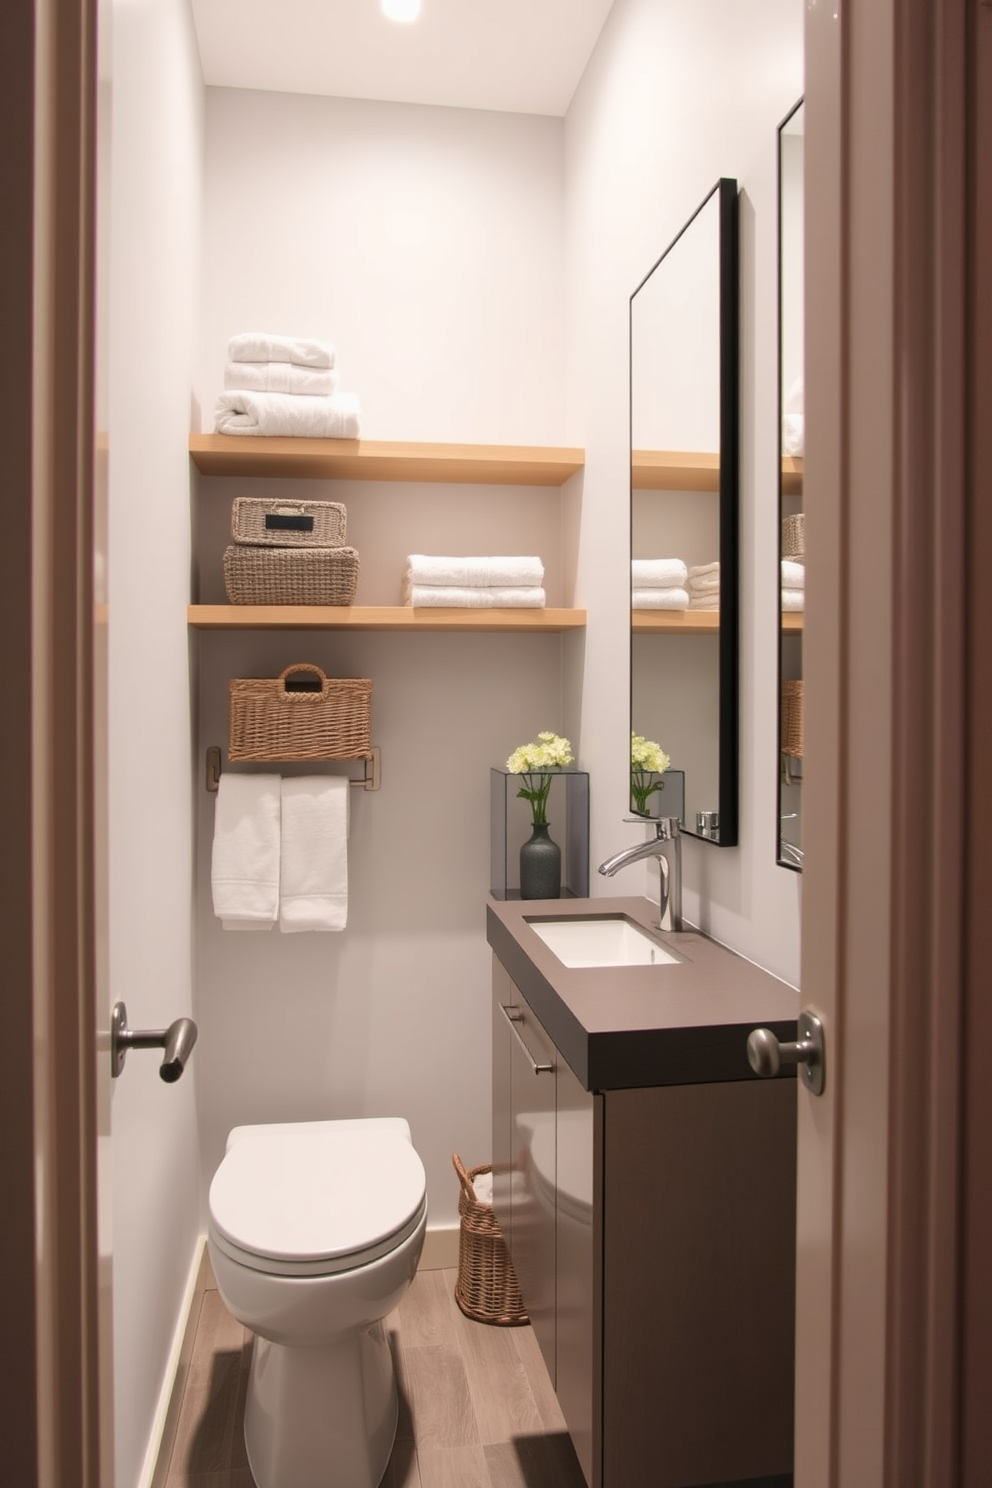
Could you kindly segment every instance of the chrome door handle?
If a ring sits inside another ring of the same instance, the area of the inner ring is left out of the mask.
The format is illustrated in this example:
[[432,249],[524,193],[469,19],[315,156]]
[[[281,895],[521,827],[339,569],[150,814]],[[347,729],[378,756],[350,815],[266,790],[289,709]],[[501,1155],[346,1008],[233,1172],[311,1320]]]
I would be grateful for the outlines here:
[[762,1077],[774,1077],[783,1064],[796,1064],[799,1068],[799,1075],[808,1090],[815,1095],[823,1094],[825,1082],[825,1050],[823,1026],[820,1019],[812,1012],[803,1011],[798,1018],[798,1039],[794,1042],[781,1043],[768,1028],[759,1028],[752,1031],[747,1040],[747,1053],[751,1068]]
[[123,1070],[128,1048],[161,1048],[165,1051],[159,1073],[163,1081],[173,1083],[180,1078],[197,1038],[197,1027],[193,1020],[184,1017],[176,1020],[165,1029],[133,1030],[127,1027],[127,1009],[123,1002],[117,1002],[113,1009],[111,1025],[111,1051],[112,1077],[117,1078]]
[[517,1025],[523,1023],[523,1015],[517,1007],[500,1004],[500,1008],[508,1024],[510,1029],[526,1055],[531,1065],[534,1074],[554,1072],[554,1063],[536,1061]]

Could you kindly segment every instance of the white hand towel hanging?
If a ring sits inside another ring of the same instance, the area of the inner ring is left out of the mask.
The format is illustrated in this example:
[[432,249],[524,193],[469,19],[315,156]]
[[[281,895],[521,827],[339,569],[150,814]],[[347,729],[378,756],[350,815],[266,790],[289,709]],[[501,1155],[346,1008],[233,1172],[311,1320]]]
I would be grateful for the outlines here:
[[270,929],[277,919],[279,900],[280,842],[280,778],[273,774],[233,774],[225,771],[220,777],[215,810],[211,871],[213,908],[226,929]]
[[280,874],[279,924],[282,932],[342,931],[347,923],[348,893],[347,846],[349,819],[349,782],[344,776],[288,777],[282,781],[282,844]]

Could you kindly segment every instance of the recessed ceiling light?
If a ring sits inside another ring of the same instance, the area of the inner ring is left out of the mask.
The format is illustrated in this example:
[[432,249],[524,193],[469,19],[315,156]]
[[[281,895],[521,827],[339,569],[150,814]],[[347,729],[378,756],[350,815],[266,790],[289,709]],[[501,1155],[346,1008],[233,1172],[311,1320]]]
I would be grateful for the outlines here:
[[382,8],[385,15],[394,21],[407,22],[415,20],[420,13],[420,0],[382,0]]

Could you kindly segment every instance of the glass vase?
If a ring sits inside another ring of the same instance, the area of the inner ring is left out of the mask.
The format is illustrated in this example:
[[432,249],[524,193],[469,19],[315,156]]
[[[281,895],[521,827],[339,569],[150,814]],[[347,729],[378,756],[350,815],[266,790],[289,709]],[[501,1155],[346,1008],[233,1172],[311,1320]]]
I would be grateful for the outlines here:
[[520,894],[522,899],[544,899],[561,897],[561,849],[549,836],[549,822],[533,823],[531,837],[520,847]]

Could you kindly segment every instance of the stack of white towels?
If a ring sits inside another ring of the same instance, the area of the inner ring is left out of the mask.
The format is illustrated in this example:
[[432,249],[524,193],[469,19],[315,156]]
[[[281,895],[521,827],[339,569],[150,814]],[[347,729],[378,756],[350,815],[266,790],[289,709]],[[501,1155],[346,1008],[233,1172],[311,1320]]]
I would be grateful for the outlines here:
[[224,374],[224,388],[215,410],[215,431],[225,434],[357,439],[360,435],[360,404],[355,394],[339,391],[334,348],[328,342],[250,331],[231,337]]
[[211,872],[213,908],[226,931],[267,931],[277,924],[282,932],[341,931],[346,927],[348,894],[347,851],[350,782],[343,776],[292,777],[283,779],[277,774],[224,774],[220,777],[215,814]]
[[804,388],[803,377],[799,376],[792,384],[785,400],[782,423],[782,453],[788,456],[801,457],[804,453]]
[[782,559],[781,564],[781,608],[783,612],[802,612],[804,608],[804,594],[805,572],[804,563],[794,560]]
[[536,556],[445,556],[414,554],[407,557],[403,579],[403,604],[414,607],[467,608],[544,608],[546,603],[543,562]]
[[631,570],[631,604],[633,610],[684,610],[688,608],[690,599],[686,586],[688,574],[687,566],[681,559],[673,558],[632,559]]
[[689,593],[689,609],[694,610],[720,610],[720,565],[718,561],[703,565],[694,566],[689,569],[687,585]]

